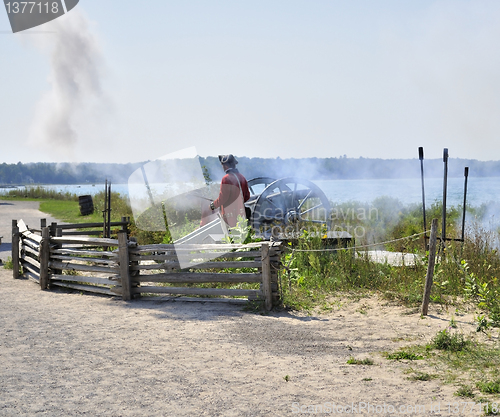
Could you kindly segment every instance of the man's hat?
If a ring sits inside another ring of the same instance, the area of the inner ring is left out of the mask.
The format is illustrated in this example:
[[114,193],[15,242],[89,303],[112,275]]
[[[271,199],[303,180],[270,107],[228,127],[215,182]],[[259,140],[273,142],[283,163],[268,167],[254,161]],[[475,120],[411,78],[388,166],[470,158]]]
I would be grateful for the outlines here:
[[227,154],[229,155],[219,155],[218,157],[221,164],[230,165],[234,165],[238,164],[238,162],[235,157],[231,154]]

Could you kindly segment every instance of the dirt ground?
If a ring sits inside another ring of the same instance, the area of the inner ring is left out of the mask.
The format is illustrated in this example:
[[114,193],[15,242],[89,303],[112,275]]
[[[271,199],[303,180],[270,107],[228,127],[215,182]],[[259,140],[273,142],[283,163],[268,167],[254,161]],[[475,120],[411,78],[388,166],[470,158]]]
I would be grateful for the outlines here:
[[[13,280],[11,271],[0,268],[0,416],[80,416],[282,416],[320,413],[319,404],[324,412],[382,415],[480,415],[479,411],[459,414],[448,411],[448,404],[459,400],[453,394],[457,388],[434,379],[429,381],[410,381],[405,371],[410,366],[418,370],[419,362],[390,361],[382,357],[381,352],[395,350],[400,346],[425,342],[448,325],[452,315],[465,334],[474,330],[472,315],[458,315],[453,311],[438,311],[432,305],[428,318],[421,319],[419,313],[400,306],[391,305],[374,297],[360,300],[339,299],[334,309],[326,314],[275,312],[265,315],[244,311],[241,306],[217,303],[135,300],[128,303],[116,298],[55,290],[42,292],[35,283],[25,279]],[[375,365],[347,365],[349,357],[373,359]]]

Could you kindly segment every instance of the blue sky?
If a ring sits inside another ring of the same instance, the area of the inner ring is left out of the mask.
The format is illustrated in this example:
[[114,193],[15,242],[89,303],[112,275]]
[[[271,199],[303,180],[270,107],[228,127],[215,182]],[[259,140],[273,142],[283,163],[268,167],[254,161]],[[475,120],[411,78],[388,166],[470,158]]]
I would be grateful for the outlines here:
[[[0,100],[1,162],[61,161],[130,162],[150,160],[192,145],[202,157],[224,153],[253,157],[321,157],[418,158],[417,146],[424,146],[426,158],[441,158],[443,147],[449,147],[451,157],[486,160],[499,159],[500,117],[500,53],[500,1],[357,1],[310,1],[276,0],[230,1],[154,0],[147,2],[81,0],[77,7],[59,20],[13,35],[5,12],[0,13],[1,81]],[[64,129],[58,129],[58,142],[43,130],[54,111],[68,123],[72,137],[66,141]],[[58,70],[69,74],[66,84],[79,90],[76,98],[57,90],[62,87],[53,81]],[[81,59],[81,38],[90,42],[92,63]],[[88,67],[89,75],[82,70],[82,61]]]

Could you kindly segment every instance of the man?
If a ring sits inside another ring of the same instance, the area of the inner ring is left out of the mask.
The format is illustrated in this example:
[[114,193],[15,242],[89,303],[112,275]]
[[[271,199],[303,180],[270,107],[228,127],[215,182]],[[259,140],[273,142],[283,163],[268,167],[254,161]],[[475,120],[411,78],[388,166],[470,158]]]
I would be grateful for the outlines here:
[[250,193],[247,181],[243,175],[236,169],[237,159],[231,154],[227,155],[220,155],[219,160],[226,174],[222,179],[218,198],[209,205],[212,210],[220,207],[222,217],[229,227],[235,227],[239,216],[246,219],[244,203],[250,198]]

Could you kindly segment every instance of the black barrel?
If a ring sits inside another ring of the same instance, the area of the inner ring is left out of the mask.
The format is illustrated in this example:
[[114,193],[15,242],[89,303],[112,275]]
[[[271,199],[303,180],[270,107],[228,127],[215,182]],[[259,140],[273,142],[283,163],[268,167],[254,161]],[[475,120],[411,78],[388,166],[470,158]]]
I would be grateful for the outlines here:
[[89,215],[93,213],[94,211],[94,207],[92,197],[91,195],[85,195],[83,196],[79,196],[79,202],[80,212],[82,216]]

